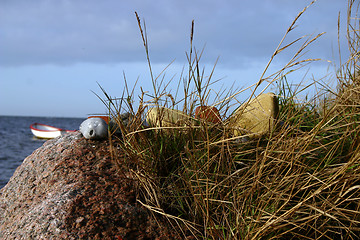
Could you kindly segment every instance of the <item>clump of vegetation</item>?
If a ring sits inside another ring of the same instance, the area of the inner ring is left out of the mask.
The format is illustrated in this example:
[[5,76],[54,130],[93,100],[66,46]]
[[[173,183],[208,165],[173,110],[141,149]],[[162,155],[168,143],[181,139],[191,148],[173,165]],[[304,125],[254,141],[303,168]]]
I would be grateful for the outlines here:
[[[209,105],[216,106],[224,118],[228,115],[238,93],[234,91],[215,93],[211,89],[213,68],[207,77],[200,65],[201,53],[192,46],[193,30],[191,34],[190,50],[187,55],[188,72],[180,77],[184,99],[177,100],[168,90],[162,74],[155,77],[151,69],[145,25],[141,25],[139,17],[137,17],[147,56],[153,85],[153,94],[141,93],[138,109],[134,109],[132,93],[126,90],[119,101],[113,99],[104,92],[109,104],[110,114],[122,131],[122,135],[111,135],[110,140],[113,159],[121,168],[125,167],[138,183],[138,202],[154,213],[167,217],[181,235],[190,233],[198,239],[288,239],[292,238],[317,239],[357,239],[360,233],[360,126],[359,23],[357,13],[360,5],[353,0],[349,0],[347,32],[350,57],[337,73],[338,88],[335,92],[327,89],[317,93],[311,100],[300,101],[297,96],[310,86],[293,88],[287,82],[287,74],[317,59],[302,59],[303,51],[322,34],[309,38],[300,38],[283,47],[283,41],[305,10],[299,13],[271,58],[261,78],[254,86],[252,98],[260,86],[266,85],[262,91],[276,85],[280,108],[277,128],[265,136],[244,141],[239,137],[233,137],[225,123],[211,124],[201,121],[194,125],[190,120],[175,128],[144,126],[147,109],[155,106],[181,110],[193,117],[196,106]],[[294,44],[302,42],[300,49],[294,53],[293,58],[275,74],[265,77],[268,66],[278,54]],[[129,124],[125,127],[120,115],[124,112],[130,112],[133,116]],[[210,104],[210,94],[216,95]],[[145,100],[145,96],[150,96],[151,100]]]

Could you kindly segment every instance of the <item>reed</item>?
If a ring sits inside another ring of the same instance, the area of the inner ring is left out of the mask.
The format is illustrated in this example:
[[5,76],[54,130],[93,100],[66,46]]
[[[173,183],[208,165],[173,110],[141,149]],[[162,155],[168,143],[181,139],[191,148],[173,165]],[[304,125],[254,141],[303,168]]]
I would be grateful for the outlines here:
[[[147,92],[142,92],[137,110],[133,107],[134,96],[126,87],[123,96],[117,99],[105,94],[104,103],[109,107],[109,113],[122,131],[122,135],[110,134],[111,153],[116,164],[126,176],[137,180],[137,202],[150,210],[156,217],[167,218],[182,237],[191,234],[197,239],[358,239],[360,232],[360,157],[359,136],[360,132],[359,21],[358,14],[359,2],[349,0],[347,31],[350,57],[337,73],[338,87],[337,91],[322,90],[310,99],[302,101],[297,97],[311,86],[293,87],[287,82],[287,74],[318,59],[303,59],[303,53],[308,46],[319,38],[321,34],[308,38],[301,37],[284,46],[284,40],[306,9],[300,12],[286,32],[284,38],[274,52],[259,81],[252,86],[253,92],[248,100],[254,97],[255,91],[262,87],[262,92],[274,86],[279,97],[280,111],[277,128],[266,136],[243,142],[232,136],[226,124],[209,124],[199,120],[194,126],[192,118],[177,127],[148,127],[145,123],[146,113],[149,107],[164,107],[181,110],[193,117],[195,107],[202,105],[218,106],[223,118],[229,115],[231,107],[238,102],[235,97],[242,91],[232,90],[215,92],[211,89],[213,69],[207,75],[200,62],[203,51],[197,51],[193,44],[193,22],[190,38],[190,49],[187,54],[188,71],[181,74],[180,84],[185,98],[177,99],[168,91],[163,72],[156,76],[152,71],[145,26],[136,14],[147,57],[153,89],[151,95]],[[289,62],[277,72],[266,77],[269,66],[275,57],[296,43],[301,45]],[[129,125],[125,126],[120,116],[125,111],[133,114]],[[215,100],[210,102],[210,94],[215,94]]]

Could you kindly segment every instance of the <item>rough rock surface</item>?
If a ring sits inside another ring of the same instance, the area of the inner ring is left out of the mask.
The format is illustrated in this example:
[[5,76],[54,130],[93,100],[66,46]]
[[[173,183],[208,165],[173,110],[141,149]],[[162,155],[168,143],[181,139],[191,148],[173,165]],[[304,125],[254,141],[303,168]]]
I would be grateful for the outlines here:
[[108,141],[96,141],[84,139],[79,132],[76,132],[48,141],[24,160],[23,164],[19,166],[6,186],[0,190],[0,239],[136,239],[178,239],[165,220],[160,227],[149,212],[137,204],[134,189],[134,181],[115,169],[110,157]]

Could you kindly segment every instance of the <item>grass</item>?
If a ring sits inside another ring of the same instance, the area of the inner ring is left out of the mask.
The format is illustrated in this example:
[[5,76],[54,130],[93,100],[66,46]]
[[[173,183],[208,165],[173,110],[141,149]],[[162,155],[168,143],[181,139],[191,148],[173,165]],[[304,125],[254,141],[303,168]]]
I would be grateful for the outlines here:
[[[138,202],[158,216],[168,218],[181,237],[190,233],[198,239],[358,239],[360,232],[360,126],[359,27],[358,4],[353,0],[349,0],[347,31],[350,57],[337,73],[338,88],[335,92],[327,89],[318,92],[312,99],[300,101],[298,96],[311,86],[293,87],[287,81],[287,74],[318,59],[302,59],[306,47],[317,40],[321,34],[311,38],[300,38],[283,47],[284,40],[306,9],[300,12],[286,32],[284,38],[274,52],[259,81],[252,86],[253,92],[246,103],[255,96],[255,91],[262,87],[263,92],[274,86],[279,99],[280,109],[277,127],[274,131],[260,138],[253,138],[248,141],[241,141],[241,137],[233,137],[227,124],[209,124],[201,120],[194,124],[194,119],[172,128],[160,126],[144,127],[147,110],[151,107],[165,107],[181,110],[194,117],[194,109],[201,105],[212,105],[218,107],[224,118],[229,115],[233,105],[238,103],[236,97],[241,91],[228,90],[216,93],[211,89],[213,69],[206,75],[200,64],[203,51],[197,51],[192,45],[193,29],[190,36],[190,50],[187,54],[188,72],[182,73],[179,86],[185,97],[179,100],[168,92],[163,73],[157,76],[152,73],[145,27],[136,13],[148,61],[153,89],[153,96],[144,91],[139,98],[139,107],[134,110],[134,97],[127,87],[122,97],[116,100],[104,93],[110,116],[116,121],[123,134],[110,136],[111,154],[119,167],[138,182]],[[265,78],[268,68],[275,57],[293,45],[300,43],[300,47],[286,65],[277,72]],[[125,127],[119,115],[124,112],[130,112],[133,116],[129,125]]]

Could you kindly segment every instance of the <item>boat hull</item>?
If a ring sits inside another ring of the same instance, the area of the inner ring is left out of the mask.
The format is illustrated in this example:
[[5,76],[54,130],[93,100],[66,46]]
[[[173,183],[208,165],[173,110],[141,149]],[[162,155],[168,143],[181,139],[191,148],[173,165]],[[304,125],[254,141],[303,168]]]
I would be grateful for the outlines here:
[[71,130],[66,130],[59,128],[43,124],[37,123],[33,123],[35,124],[31,124],[30,127],[31,131],[35,137],[43,139],[50,139],[58,137],[67,132],[75,132]]

